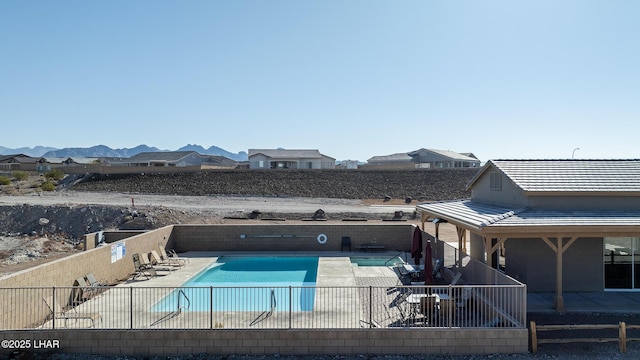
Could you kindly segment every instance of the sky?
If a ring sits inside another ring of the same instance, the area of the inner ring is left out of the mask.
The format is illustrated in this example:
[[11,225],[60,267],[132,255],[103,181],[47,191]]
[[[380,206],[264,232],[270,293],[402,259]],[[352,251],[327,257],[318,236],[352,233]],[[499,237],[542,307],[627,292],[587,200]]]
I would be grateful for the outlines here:
[[219,147],[232,152],[274,148],[314,149],[339,160],[366,160],[374,156],[408,152],[422,148],[474,153],[482,161],[497,159],[581,159],[640,158],[640,0],[521,0],[486,1],[374,0],[128,0],[96,1],[4,0],[0,4],[0,145],[11,148],[41,146],[61,148],[106,145],[112,148],[129,148],[144,144],[172,151],[188,144]]

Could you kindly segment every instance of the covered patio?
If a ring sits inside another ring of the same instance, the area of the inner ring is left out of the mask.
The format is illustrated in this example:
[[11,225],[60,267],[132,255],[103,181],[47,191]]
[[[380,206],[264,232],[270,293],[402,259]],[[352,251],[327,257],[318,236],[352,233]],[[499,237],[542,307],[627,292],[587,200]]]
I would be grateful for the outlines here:
[[448,223],[456,227],[458,249],[494,268],[503,270],[507,275],[525,283],[530,293],[554,293],[554,309],[561,313],[567,311],[564,292],[591,293],[640,290],[640,180],[640,160],[495,160],[487,163],[467,186],[472,192],[472,199],[418,204],[417,209],[421,214],[422,227],[430,220],[435,224],[437,237],[440,224]]

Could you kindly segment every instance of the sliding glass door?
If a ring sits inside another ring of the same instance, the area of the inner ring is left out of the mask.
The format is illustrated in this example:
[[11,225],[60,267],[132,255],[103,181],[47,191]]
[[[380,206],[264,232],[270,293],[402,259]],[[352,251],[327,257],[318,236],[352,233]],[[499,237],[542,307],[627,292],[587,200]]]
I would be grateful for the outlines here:
[[640,238],[636,237],[604,237],[604,269],[605,289],[640,289],[640,253],[639,249]]

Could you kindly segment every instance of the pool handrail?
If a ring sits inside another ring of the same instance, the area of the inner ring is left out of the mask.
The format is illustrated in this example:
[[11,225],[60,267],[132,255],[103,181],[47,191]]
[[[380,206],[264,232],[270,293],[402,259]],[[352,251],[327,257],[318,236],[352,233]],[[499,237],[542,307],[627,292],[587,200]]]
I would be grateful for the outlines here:
[[[400,258],[405,264],[406,262],[407,261],[400,256],[406,254],[404,251],[394,255],[386,261],[385,260],[384,266],[389,267],[387,268],[391,268],[393,267],[388,265],[390,261],[392,261],[396,258]],[[397,264],[393,264],[394,267]]]
[[[180,289],[178,293],[177,304],[177,310],[176,310],[178,314],[182,312],[183,308],[185,309],[183,310],[187,310],[190,308],[191,302],[189,298],[186,294],[183,289]],[[181,299],[183,296],[187,303],[186,307],[182,306],[181,303]]]

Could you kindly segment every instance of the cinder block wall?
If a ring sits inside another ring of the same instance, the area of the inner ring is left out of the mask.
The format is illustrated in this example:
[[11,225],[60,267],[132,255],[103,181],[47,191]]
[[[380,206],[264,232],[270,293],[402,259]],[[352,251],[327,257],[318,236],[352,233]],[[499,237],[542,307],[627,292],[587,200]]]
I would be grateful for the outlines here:
[[[53,350],[58,352],[112,356],[174,356],[204,353],[212,355],[354,355],[358,354],[369,355],[468,354],[526,353],[528,349],[528,329],[413,329],[403,328],[399,329],[345,329],[243,330],[131,330],[96,330],[78,331],[68,330],[46,331],[9,331],[3,333],[3,339],[24,339],[35,343],[57,340],[59,345],[57,349],[36,349],[32,346],[31,351],[44,353]],[[0,354],[12,351],[0,348]]]
[[[199,225],[174,225],[173,231],[171,235],[172,244],[177,252],[194,251],[336,251],[341,251],[342,237],[348,236],[351,240],[352,250],[356,250],[358,246],[365,244],[385,245],[387,251],[410,251],[414,226],[404,223],[398,223],[367,225],[350,223],[342,224],[330,224],[313,222],[300,224],[256,224],[247,222],[247,224]],[[324,244],[319,242],[317,238],[324,239],[321,234],[327,237]]]
[[[51,295],[52,291],[43,290],[41,296],[34,296],[33,292],[19,290],[19,288],[38,287],[70,287],[66,289],[56,289],[56,299],[59,303],[64,305],[68,304],[72,296],[72,288],[76,279],[92,272],[99,279],[105,279],[110,283],[114,283],[120,280],[128,278],[134,271],[131,255],[135,253],[146,253],[158,248],[159,244],[166,245],[171,235],[172,225],[151,232],[143,233],[115,243],[89,250],[19,272],[5,276],[0,278],[0,291],[4,292],[0,298],[0,327],[5,328],[30,327],[42,322],[47,313],[47,309],[42,300],[42,296]],[[112,262],[112,246],[119,243],[124,245],[125,255],[119,260]],[[35,311],[23,311],[26,309],[35,309]]]

